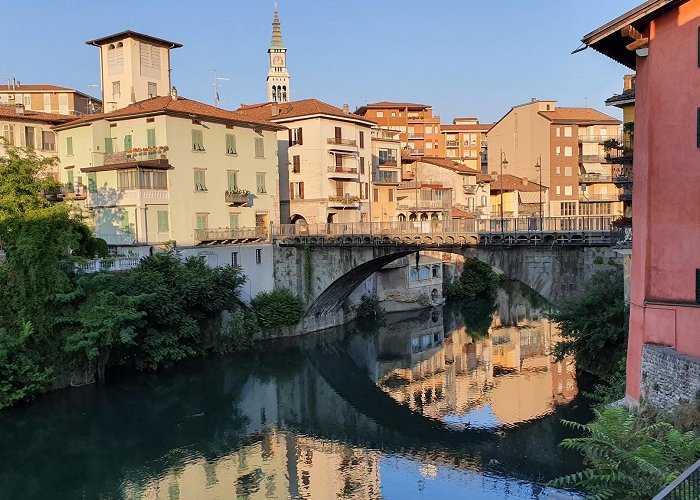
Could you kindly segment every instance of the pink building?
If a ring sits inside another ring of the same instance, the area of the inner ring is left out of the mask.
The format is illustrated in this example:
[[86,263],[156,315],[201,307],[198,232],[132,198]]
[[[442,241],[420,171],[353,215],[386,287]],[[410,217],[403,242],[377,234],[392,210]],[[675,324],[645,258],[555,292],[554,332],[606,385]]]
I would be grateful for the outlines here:
[[634,137],[634,196],[630,333],[627,363],[627,396],[635,400],[641,396],[658,406],[671,406],[680,399],[694,400],[700,384],[700,94],[700,0],[654,0],[646,2],[585,36],[582,43],[636,71],[636,113]]

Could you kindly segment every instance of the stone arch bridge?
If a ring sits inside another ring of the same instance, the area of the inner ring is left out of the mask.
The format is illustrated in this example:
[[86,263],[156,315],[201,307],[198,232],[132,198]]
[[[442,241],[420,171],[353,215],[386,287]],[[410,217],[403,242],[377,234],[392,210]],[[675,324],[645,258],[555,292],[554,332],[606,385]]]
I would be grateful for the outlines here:
[[571,224],[564,229],[542,230],[528,226],[526,230],[492,231],[416,232],[412,233],[356,231],[352,228],[341,231],[331,231],[324,225],[325,232],[282,228],[277,229],[274,265],[275,286],[289,289],[306,299],[307,309],[303,329],[317,329],[344,323],[342,304],[355,289],[375,272],[394,261],[424,250],[447,252],[482,261],[502,272],[509,277],[523,282],[551,302],[556,303],[581,292],[585,281],[597,271],[622,263],[621,256],[612,249],[614,241],[609,227],[599,226],[592,229]]

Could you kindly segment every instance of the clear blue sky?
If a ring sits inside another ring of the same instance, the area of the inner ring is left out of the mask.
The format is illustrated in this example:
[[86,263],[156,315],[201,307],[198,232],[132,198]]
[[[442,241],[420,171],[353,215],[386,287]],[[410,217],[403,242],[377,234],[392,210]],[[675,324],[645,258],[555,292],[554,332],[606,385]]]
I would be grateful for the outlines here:
[[[557,100],[562,106],[592,106],[619,117],[616,108],[605,108],[604,99],[621,90],[624,68],[590,49],[571,56],[583,35],[639,4],[642,0],[435,0],[431,2],[410,0],[278,0],[283,34],[287,49],[293,99],[315,97],[335,105],[350,104],[352,109],[367,102],[386,100],[419,102],[432,105],[446,124],[455,116],[478,116],[483,123],[499,119],[513,105],[528,101],[532,97]],[[71,87],[100,96],[100,90],[87,85],[99,83],[98,49],[83,44],[87,40],[130,29],[182,43],[184,47],[172,52],[173,82],[182,96],[212,103],[214,73],[232,79],[221,86],[222,108],[236,108],[241,103],[263,102],[266,98],[267,50],[270,42],[273,1],[214,0],[210,1],[150,0],[113,2],[74,0],[36,0],[24,3],[11,22],[5,22],[0,37],[4,51],[0,61],[0,82],[14,76],[23,83],[49,83]]]

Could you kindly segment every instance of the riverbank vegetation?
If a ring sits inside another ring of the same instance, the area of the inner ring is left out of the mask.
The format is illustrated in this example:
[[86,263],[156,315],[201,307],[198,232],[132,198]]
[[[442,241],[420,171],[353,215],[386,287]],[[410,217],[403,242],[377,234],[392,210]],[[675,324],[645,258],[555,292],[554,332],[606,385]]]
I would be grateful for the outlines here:
[[491,266],[476,259],[466,258],[464,261],[464,267],[458,279],[444,286],[444,295],[449,299],[460,301],[475,299],[492,299],[501,281],[501,276]]

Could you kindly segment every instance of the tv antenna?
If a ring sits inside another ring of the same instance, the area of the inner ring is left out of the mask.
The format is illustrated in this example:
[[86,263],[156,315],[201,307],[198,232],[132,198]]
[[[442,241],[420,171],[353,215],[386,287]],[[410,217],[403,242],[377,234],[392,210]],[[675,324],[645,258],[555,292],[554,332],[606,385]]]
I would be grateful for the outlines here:
[[217,69],[212,69],[214,76],[214,80],[213,84],[214,90],[214,107],[218,107],[219,103],[222,99],[220,97],[219,93],[219,89],[222,85],[218,82],[225,81],[230,81],[230,78],[222,77],[217,77]]

